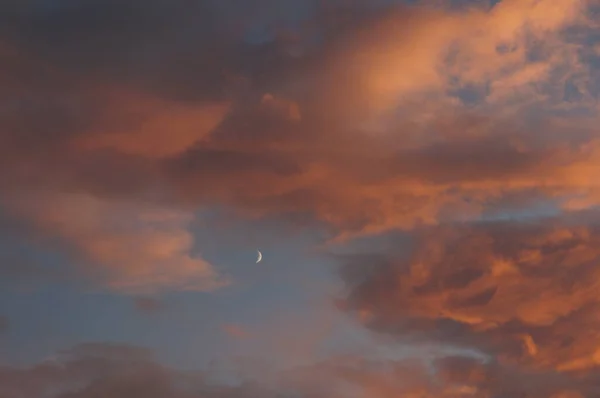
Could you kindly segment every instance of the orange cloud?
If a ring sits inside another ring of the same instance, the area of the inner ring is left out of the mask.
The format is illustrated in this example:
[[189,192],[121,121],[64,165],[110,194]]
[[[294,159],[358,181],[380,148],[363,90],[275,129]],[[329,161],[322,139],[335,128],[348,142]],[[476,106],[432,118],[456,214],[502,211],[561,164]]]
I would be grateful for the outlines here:
[[531,369],[553,369],[559,372],[575,372],[588,371],[597,367],[599,358],[595,344],[599,302],[596,296],[600,277],[594,264],[599,256],[597,227],[557,221],[542,223],[503,222],[433,228],[423,231],[412,254],[407,259],[400,258],[364,266],[364,272],[348,274],[351,292],[346,305],[371,314],[365,323],[379,330],[426,339],[439,339],[448,343],[474,347],[501,359]]
[[[334,109],[340,107],[341,117],[354,122],[356,114],[377,114],[418,99],[424,103],[445,96],[447,90],[461,84],[490,85],[490,92],[481,99],[493,102],[514,94],[531,98],[541,94],[530,86],[549,80],[551,72],[560,67],[580,67],[572,57],[574,47],[566,43],[561,36],[562,30],[569,26],[585,24],[586,0],[542,1],[499,1],[490,9],[484,9],[485,5],[465,7],[457,12],[437,7],[401,7],[394,13],[387,14],[349,38],[332,57],[330,80],[325,97]],[[529,62],[527,54],[534,50],[542,54],[539,60]]]
[[447,356],[436,359],[429,364],[414,358],[395,361],[373,361],[349,357],[335,358],[317,365],[291,371],[284,375],[284,385],[293,387],[297,391],[310,393],[314,396],[330,396],[337,397],[350,396],[386,398],[396,396],[422,398],[464,398],[468,397],[489,398],[500,396],[526,396],[538,398],[553,397],[582,397],[593,392],[596,385],[592,379],[573,379],[551,372],[538,372],[522,373],[517,369],[493,361],[483,362],[472,357]]
[[132,93],[119,92],[111,95],[112,99],[107,110],[113,119],[114,131],[108,125],[108,130],[93,131],[88,134],[77,137],[73,144],[77,150],[90,151],[111,148],[128,155],[158,158],[174,156],[186,151],[198,142],[206,139],[211,131],[222,122],[231,104],[224,102],[217,102],[205,105],[194,105],[177,103],[139,95]]
[[233,142],[221,142],[220,136],[215,136],[205,145],[200,145],[169,164],[169,170],[178,190],[189,201],[223,203],[260,214],[271,213],[306,212],[345,231],[347,237],[359,233],[377,233],[396,228],[412,228],[420,224],[435,224],[441,219],[474,219],[485,211],[503,206],[503,201],[521,195],[524,206],[535,206],[540,200],[552,200],[568,209],[580,203],[579,208],[596,204],[597,185],[591,176],[599,166],[596,141],[572,149],[565,144],[546,147],[539,143],[512,143],[517,135],[500,133],[489,137],[460,139],[428,145],[413,149],[393,149],[388,137],[368,139],[357,136],[350,142],[341,140],[328,146],[309,141],[302,143],[303,137],[288,137],[285,132],[278,144],[275,138],[270,141],[271,148],[259,150]]
[[10,211],[26,220],[42,234],[61,239],[72,248],[74,262],[82,261],[93,266],[88,271],[91,277],[99,278],[109,288],[124,292],[141,293],[175,287],[184,290],[212,290],[224,284],[211,264],[199,257],[192,255],[193,235],[186,229],[194,214],[172,208],[119,200],[100,199],[88,194],[62,194],[36,191],[5,198],[4,204]]
[[[598,144],[594,139],[583,145],[546,144],[530,133],[520,133],[517,127],[496,133],[484,122],[463,136],[466,119],[459,117],[444,122],[449,139],[415,145],[396,145],[393,136],[372,137],[366,134],[332,130],[322,135],[306,120],[274,119],[257,111],[250,120],[233,110],[229,120],[198,141],[163,146],[148,136],[139,141],[114,140],[109,133],[101,146],[86,146],[81,143],[94,135],[82,135],[58,144],[47,153],[26,153],[7,162],[1,181],[7,192],[15,192],[4,199],[4,208],[47,234],[71,243],[75,251],[107,271],[111,287],[129,289],[138,284],[200,288],[203,274],[208,287],[215,273],[209,265],[189,255],[192,237],[186,228],[195,210],[217,204],[233,207],[251,216],[308,214],[334,228],[339,239],[348,239],[360,234],[379,233],[399,228],[410,229],[423,225],[434,225],[444,220],[475,219],[487,211],[513,207],[534,208],[541,201],[550,199],[566,210],[591,208],[596,205],[600,197],[595,176],[600,164]],[[112,220],[120,217],[137,225],[125,233]],[[146,206],[162,196],[168,198],[167,204]],[[179,265],[170,267],[169,276],[159,270],[172,262]],[[162,221],[147,215],[156,213],[170,215]],[[177,135],[179,126],[173,124],[173,134]],[[86,217],[72,217],[73,211]],[[248,139],[239,131],[248,131]]]

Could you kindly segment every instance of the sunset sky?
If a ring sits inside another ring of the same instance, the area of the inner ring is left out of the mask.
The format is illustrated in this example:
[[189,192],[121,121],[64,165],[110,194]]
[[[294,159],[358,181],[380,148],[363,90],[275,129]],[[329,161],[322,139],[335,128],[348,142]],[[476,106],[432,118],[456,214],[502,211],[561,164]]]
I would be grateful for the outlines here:
[[[600,398],[600,1],[591,0],[1,0],[0,5],[0,398]],[[258,249],[265,258],[255,264]]]

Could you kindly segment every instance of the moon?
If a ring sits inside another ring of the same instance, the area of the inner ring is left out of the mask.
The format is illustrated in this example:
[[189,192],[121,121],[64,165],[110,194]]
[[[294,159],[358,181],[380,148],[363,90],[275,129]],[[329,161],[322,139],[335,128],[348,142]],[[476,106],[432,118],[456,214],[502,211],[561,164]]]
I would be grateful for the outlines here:
[[262,254],[258,249],[257,251],[258,256],[256,262],[257,263],[259,263],[262,259]]

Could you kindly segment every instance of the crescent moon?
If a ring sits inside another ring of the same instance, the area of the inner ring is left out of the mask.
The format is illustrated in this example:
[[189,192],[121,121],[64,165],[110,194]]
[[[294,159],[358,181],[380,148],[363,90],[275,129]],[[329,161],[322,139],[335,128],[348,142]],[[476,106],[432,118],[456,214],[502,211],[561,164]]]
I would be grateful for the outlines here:
[[257,249],[258,257],[256,261],[256,263],[259,263],[262,259],[262,253],[258,250]]

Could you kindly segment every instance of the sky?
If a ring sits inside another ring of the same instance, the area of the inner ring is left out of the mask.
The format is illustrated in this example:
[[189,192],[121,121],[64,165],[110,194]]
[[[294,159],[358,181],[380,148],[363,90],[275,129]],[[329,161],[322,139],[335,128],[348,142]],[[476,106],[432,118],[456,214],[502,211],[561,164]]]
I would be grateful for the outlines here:
[[600,2],[589,0],[3,0],[0,7],[0,398],[600,398],[600,104]]

